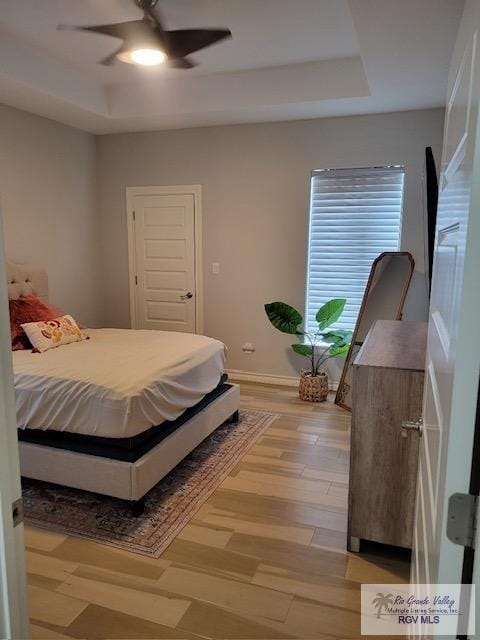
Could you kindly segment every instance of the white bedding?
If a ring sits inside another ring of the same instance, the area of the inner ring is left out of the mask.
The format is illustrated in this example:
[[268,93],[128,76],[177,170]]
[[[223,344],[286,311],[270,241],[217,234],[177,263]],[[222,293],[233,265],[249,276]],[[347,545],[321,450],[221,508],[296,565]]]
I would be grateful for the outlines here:
[[207,337],[184,333],[141,330],[107,329],[90,329],[90,340],[65,345],[40,354],[27,351],[13,351],[18,428],[51,429],[105,437],[131,437],[165,421],[175,419],[186,409],[194,405],[218,385],[225,366],[225,347],[221,342]]

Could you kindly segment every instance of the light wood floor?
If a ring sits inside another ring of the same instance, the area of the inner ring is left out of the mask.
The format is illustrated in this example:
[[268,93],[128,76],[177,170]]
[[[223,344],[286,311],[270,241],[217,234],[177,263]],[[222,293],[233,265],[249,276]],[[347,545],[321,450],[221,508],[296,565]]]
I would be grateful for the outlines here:
[[360,638],[359,607],[361,582],[400,582],[408,578],[408,561],[403,555],[375,548],[361,554],[346,553],[346,511],[349,435],[349,415],[330,401],[317,406],[299,402],[295,389],[246,384],[242,386],[242,407],[266,410],[281,414],[158,560],[152,559],[66,536],[27,527],[26,536],[32,637],[52,640],[64,638],[109,639],[217,638],[228,639],[311,638]]

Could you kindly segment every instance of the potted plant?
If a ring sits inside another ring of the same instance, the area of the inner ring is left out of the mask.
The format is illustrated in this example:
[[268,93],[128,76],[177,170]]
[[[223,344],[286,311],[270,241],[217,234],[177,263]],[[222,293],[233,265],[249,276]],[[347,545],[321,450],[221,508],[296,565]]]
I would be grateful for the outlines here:
[[303,324],[303,317],[296,309],[283,302],[273,302],[265,305],[266,314],[273,326],[281,332],[297,336],[301,342],[291,345],[294,352],[309,359],[309,368],[302,369],[299,387],[299,395],[302,400],[313,402],[326,401],[328,393],[328,377],[323,367],[328,359],[346,354],[349,350],[352,331],[337,329],[326,330],[341,317],[347,299],[332,299],[319,308],[316,314],[317,330],[313,333],[301,328]]

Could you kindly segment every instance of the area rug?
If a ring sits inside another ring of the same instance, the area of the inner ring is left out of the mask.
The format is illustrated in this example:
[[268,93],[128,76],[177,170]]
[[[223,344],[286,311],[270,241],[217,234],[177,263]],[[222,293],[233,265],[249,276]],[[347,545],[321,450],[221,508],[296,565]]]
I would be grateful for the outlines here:
[[271,413],[248,410],[241,412],[239,424],[225,424],[214,432],[147,494],[145,514],[134,518],[128,505],[120,500],[48,483],[27,479],[22,480],[26,522],[34,526],[83,538],[151,557],[158,558],[176,536],[277,416]]

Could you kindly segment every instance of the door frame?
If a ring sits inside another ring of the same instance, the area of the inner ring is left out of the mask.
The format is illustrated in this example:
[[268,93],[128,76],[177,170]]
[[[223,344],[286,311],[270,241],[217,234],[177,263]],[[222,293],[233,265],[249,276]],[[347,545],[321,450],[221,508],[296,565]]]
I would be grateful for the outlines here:
[[[14,391],[13,372],[8,313],[8,298],[2,218],[0,209],[0,637],[9,639],[18,638],[29,638],[29,621],[26,588],[25,550],[22,500]],[[18,517],[14,522],[13,503],[15,503]]]
[[202,185],[190,185],[160,186],[139,186],[126,188],[126,207],[128,238],[129,287],[130,309],[130,321],[132,330],[137,328],[136,307],[136,285],[135,281],[136,271],[136,253],[134,213],[134,198],[138,196],[159,195],[192,195],[194,199],[194,230],[195,252],[194,260],[195,268],[195,334],[203,334],[204,327],[203,294],[203,246],[202,223]]

